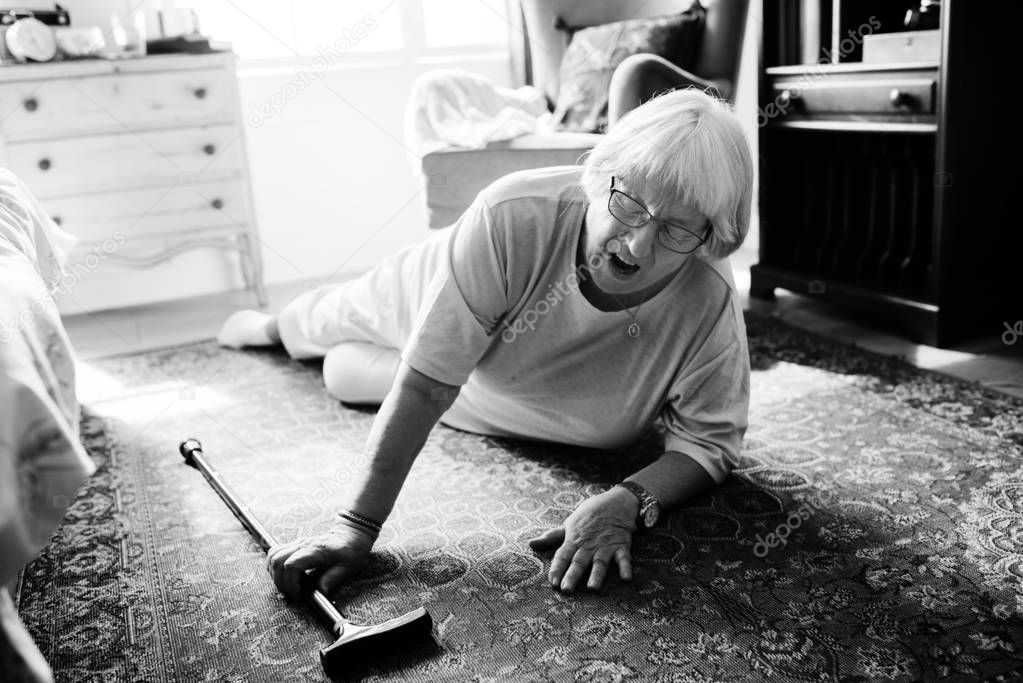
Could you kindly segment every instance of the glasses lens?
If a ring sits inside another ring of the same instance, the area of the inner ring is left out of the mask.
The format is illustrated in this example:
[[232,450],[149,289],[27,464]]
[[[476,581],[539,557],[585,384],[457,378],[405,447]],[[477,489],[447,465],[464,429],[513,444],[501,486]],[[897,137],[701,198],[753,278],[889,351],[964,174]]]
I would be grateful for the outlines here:
[[689,253],[699,247],[702,242],[701,238],[683,228],[665,224],[659,234],[662,244],[668,249],[682,253]]
[[609,209],[612,215],[618,220],[631,227],[638,227],[648,222],[651,216],[644,206],[624,193],[614,190],[611,194],[609,202]]

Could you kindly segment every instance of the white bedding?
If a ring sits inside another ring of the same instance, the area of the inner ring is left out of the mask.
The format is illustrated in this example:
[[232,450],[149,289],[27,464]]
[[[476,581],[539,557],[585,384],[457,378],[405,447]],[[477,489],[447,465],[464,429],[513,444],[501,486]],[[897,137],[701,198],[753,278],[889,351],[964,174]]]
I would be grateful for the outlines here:
[[[81,483],[95,470],[78,438],[79,407],[75,393],[75,372],[71,347],[51,294],[60,282],[73,239],[50,220],[26,186],[8,170],[0,168],[0,591],[13,580],[19,570],[46,545]],[[26,639],[8,610],[0,610],[0,651],[0,657],[12,655],[9,649],[22,650]]]
[[482,148],[489,142],[508,139],[545,130],[551,119],[543,92],[529,85],[515,89],[497,86],[482,76],[462,69],[436,69],[428,72],[418,79],[413,87],[405,114],[405,140],[411,151],[419,157],[446,147]]

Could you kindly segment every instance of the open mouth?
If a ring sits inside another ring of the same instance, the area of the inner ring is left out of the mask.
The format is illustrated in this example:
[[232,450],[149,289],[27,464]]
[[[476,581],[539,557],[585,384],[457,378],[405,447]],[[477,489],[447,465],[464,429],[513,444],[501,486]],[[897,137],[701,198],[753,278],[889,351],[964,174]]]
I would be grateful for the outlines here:
[[615,252],[610,255],[610,262],[614,271],[622,275],[631,275],[637,272],[640,268],[640,266],[628,263],[620,258]]

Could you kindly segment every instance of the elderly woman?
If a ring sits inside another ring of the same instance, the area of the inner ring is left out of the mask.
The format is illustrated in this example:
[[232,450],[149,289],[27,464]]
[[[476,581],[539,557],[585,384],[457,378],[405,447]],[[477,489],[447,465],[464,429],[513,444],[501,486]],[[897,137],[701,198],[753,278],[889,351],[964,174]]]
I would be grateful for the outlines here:
[[534,550],[557,548],[548,576],[552,585],[570,593],[581,583],[598,590],[613,564],[624,581],[631,578],[630,544],[635,530],[655,524],[660,513],[723,481],[736,462],[748,414],[749,362],[743,317],[726,257],[740,246],[748,230],[753,172],[750,152],[737,118],[724,103],[693,89],[658,96],[620,119],[580,166],[546,168],[510,174],[485,189],[455,225],[395,255],[355,281],[301,295],[273,318],[249,310],[232,315],[221,330],[220,343],[231,346],[282,343],[294,358],[323,356],[326,387],[340,400],[382,403],[364,450],[368,463],[339,504],[337,529],[325,536],[288,542],[271,549],[267,560],[276,585],[286,596],[298,596],[304,572],[319,575],[319,588],[328,592],[366,566],[371,548],[430,430],[438,421],[464,431],[614,449],[632,443],[660,416],[665,427],[664,455],[615,486],[582,502],[560,527],[529,541]]

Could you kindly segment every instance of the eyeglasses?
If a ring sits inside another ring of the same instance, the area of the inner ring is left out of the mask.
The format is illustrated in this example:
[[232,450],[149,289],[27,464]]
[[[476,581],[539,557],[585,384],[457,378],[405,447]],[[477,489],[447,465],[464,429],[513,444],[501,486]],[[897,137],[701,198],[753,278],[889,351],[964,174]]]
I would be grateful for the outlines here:
[[612,175],[608,205],[608,211],[618,221],[631,228],[642,227],[652,220],[661,227],[657,234],[659,242],[668,250],[682,254],[691,253],[704,244],[711,233],[712,226],[708,224],[707,229],[702,237],[683,226],[655,218],[644,204],[622,191],[615,188],[615,179]]

